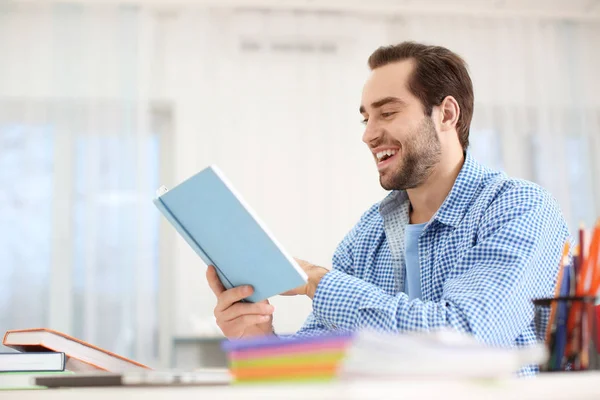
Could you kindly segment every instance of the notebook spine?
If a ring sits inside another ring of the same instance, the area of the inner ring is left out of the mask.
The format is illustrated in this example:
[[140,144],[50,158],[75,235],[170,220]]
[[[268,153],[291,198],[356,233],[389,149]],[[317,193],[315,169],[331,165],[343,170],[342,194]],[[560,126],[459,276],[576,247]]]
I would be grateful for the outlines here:
[[228,289],[232,288],[233,285],[226,276],[212,261],[199,245],[192,237],[185,228],[173,214],[159,196],[154,201],[155,204],[166,218],[177,231],[195,251],[207,265],[213,265],[217,271],[220,278],[224,286]]

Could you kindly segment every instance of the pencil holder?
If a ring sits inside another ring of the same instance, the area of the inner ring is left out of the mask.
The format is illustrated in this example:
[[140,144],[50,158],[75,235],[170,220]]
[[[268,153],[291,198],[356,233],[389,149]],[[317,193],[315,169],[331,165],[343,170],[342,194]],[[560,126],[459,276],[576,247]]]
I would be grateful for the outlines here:
[[596,298],[589,296],[579,297],[562,297],[534,300],[535,312],[535,329],[538,342],[546,344],[549,355],[547,362],[539,366],[541,372],[560,371],[573,371],[596,370],[600,369],[599,345],[600,341],[598,329],[598,319],[600,315],[600,308],[595,306]]

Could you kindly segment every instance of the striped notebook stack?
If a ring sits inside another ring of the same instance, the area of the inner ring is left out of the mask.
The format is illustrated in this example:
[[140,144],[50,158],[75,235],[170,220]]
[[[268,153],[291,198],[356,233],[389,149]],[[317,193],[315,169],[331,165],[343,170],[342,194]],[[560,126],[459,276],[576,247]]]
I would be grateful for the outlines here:
[[339,367],[352,338],[351,334],[338,334],[321,336],[280,338],[275,336],[248,339],[232,340],[223,342],[222,347],[227,354],[230,371],[235,383],[260,383],[329,381],[335,378]]

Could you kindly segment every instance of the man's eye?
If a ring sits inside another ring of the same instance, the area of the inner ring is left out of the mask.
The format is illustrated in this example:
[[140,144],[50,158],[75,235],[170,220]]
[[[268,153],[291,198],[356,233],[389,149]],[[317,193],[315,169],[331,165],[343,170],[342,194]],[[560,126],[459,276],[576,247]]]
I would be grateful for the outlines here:
[[368,123],[368,119],[366,118],[361,121],[361,123],[365,125]]
[[381,115],[383,118],[387,118],[392,116],[393,115],[397,113],[395,112],[387,112],[385,113],[381,113]]

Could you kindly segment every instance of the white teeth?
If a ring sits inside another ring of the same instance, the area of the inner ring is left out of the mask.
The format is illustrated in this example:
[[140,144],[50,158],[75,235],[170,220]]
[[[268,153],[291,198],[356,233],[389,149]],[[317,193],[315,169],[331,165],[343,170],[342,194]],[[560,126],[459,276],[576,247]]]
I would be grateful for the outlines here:
[[385,156],[392,156],[396,154],[398,152],[395,150],[386,150],[376,153],[376,156],[378,160],[380,160]]

